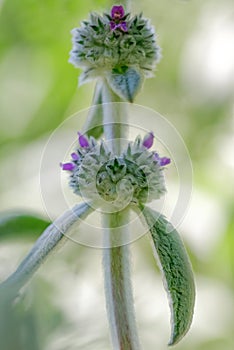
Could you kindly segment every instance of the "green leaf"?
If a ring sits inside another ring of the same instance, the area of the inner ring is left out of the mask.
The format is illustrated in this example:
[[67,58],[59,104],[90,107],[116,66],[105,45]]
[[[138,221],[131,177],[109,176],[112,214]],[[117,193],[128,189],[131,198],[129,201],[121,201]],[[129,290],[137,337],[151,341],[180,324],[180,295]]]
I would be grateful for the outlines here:
[[149,208],[145,207],[142,211],[152,237],[155,252],[164,278],[164,286],[168,294],[171,311],[171,322],[172,326],[171,337],[169,345],[173,345],[177,343],[182,339],[189,329],[192,321],[195,299],[195,286],[193,274],[190,262],[186,251],[182,241],[179,235],[173,226],[167,221],[165,217]]
[[107,75],[107,81],[112,90],[120,97],[132,103],[134,99],[137,94],[140,90],[143,84],[144,79],[143,76],[140,71],[135,68],[128,68],[121,71],[113,70],[112,72]]
[[11,298],[15,297],[15,292],[21,289],[25,284],[52,253],[56,251],[61,245],[66,243],[68,239],[65,235],[67,231],[73,224],[78,223],[87,217],[93,210],[90,205],[86,203],[76,204],[76,206],[70,210],[66,212],[60,217],[54,221],[51,225],[49,225],[43,233],[38,239],[24,259],[17,268],[4,282],[0,284],[0,294],[7,290],[12,290],[12,294]]
[[44,219],[30,213],[18,212],[2,212],[0,215],[0,239],[19,239],[24,238],[34,239],[38,237],[45,229],[50,223],[50,222]]

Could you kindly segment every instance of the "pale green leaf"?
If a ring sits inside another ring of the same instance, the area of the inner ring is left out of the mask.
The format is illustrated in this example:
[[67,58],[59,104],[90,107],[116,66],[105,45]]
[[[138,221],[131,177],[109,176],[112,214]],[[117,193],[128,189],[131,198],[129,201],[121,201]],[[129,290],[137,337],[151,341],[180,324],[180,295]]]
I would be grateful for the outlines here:
[[109,85],[114,92],[120,97],[132,103],[134,99],[137,94],[140,90],[142,86],[144,80],[143,76],[139,70],[135,68],[128,68],[122,72],[113,71],[107,75],[107,80]]
[[167,221],[165,217],[149,208],[145,207],[142,211],[152,237],[153,244],[158,262],[164,278],[164,285],[169,297],[171,312],[171,322],[172,324],[171,337],[169,345],[173,345],[177,343],[182,339],[189,329],[192,321],[195,299],[195,286],[193,274],[189,259],[183,243],[179,235],[173,226]]

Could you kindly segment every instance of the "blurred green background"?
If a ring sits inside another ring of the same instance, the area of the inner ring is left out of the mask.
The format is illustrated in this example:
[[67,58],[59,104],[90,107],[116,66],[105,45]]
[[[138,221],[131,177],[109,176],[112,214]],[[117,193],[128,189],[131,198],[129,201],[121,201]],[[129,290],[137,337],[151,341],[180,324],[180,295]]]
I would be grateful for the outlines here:
[[[144,89],[135,102],[157,110],[171,122],[183,137],[191,156],[194,172],[193,196],[185,218],[179,229],[188,248],[196,276],[197,288],[197,300],[193,325],[188,335],[176,348],[180,350],[230,350],[234,348],[234,203],[233,199],[234,151],[234,5],[233,0],[147,0],[143,1],[132,1],[133,12],[143,11],[156,27],[163,57],[157,68],[156,77],[146,81]],[[108,10],[114,2],[101,0],[97,1],[53,0],[42,1],[32,0],[0,0],[0,179],[0,210],[4,213],[36,213],[39,217],[49,220],[41,198],[39,176],[41,155],[47,139],[52,131],[71,115],[89,106],[92,99],[92,83],[77,89],[77,77],[80,72],[68,63],[71,40],[70,30],[86,17],[91,10],[99,11]],[[0,347],[1,350],[36,349],[50,350],[101,349],[110,349],[101,267],[101,251],[81,246],[70,242],[66,248],[49,260],[29,286],[17,308],[17,313],[2,319],[0,325],[8,325],[9,333],[2,336],[13,338],[11,348]],[[155,264],[147,237],[143,238],[132,244],[133,279],[139,334],[144,349],[165,349],[169,336],[169,310],[158,269]],[[0,217],[0,279],[2,280],[12,272],[39,234],[42,222],[27,219],[27,230],[22,230],[22,223],[17,220],[9,227],[5,214]]]

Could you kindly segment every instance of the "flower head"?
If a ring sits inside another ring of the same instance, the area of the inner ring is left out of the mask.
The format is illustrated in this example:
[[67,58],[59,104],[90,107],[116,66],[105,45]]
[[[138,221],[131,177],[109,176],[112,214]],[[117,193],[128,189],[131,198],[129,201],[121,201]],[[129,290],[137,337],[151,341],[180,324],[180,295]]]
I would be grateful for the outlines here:
[[125,205],[150,202],[154,199],[160,198],[166,191],[163,173],[163,167],[170,163],[170,159],[165,157],[161,157],[153,151],[148,151],[153,143],[154,137],[153,132],[149,132],[143,140],[138,136],[134,142],[130,142],[125,150],[119,156],[115,156],[108,148],[104,141],[98,143],[93,137],[87,138],[86,136],[79,133],[78,147],[71,155],[72,160],[68,163],[61,164],[62,169],[70,172],[70,186],[76,194],[84,196],[96,202],[101,201],[117,208],[121,208]]
[[148,20],[143,17],[142,14],[131,17],[129,13],[125,13],[123,6],[113,6],[110,14],[106,13],[99,15],[91,12],[89,20],[82,22],[81,28],[76,28],[72,30],[73,40],[73,47],[71,52],[69,61],[77,67],[83,68],[84,70],[80,77],[80,84],[100,76],[105,76],[116,70],[121,70],[121,67],[134,68],[140,71],[144,77],[148,77],[152,76],[152,71],[160,57],[160,49],[156,42],[156,36],[153,28],[150,24]]

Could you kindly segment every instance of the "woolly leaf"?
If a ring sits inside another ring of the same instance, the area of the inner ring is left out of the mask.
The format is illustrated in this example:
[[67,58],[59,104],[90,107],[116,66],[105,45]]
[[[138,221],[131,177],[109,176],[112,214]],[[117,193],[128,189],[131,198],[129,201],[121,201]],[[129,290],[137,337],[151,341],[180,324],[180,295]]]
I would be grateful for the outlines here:
[[127,69],[122,71],[112,70],[112,72],[107,75],[107,80],[109,85],[114,92],[120,97],[132,103],[134,99],[137,94],[140,90],[142,86],[144,80],[143,76],[140,72],[140,71],[135,68],[125,68]]
[[182,339],[189,329],[192,321],[195,298],[195,286],[193,274],[190,262],[182,241],[179,235],[172,225],[167,221],[165,217],[149,208],[145,207],[142,211],[152,237],[154,249],[164,278],[164,285],[168,295],[171,311],[171,323],[172,327],[169,345],[173,345],[177,343]]

